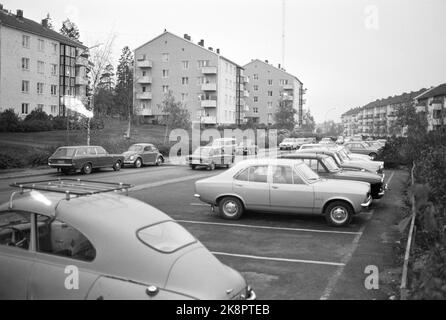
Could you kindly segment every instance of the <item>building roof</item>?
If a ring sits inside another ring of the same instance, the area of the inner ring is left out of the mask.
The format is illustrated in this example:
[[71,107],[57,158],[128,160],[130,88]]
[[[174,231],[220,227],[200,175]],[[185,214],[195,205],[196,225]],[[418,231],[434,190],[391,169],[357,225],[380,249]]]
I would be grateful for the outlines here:
[[444,83],[440,85],[424,92],[420,95],[416,97],[417,100],[421,100],[439,96],[446,96],[446,83]]
[[253,59],[252,61],[244,65],[244,68],[250,64],[257,62],[260,62],[283,73],[296,79],[299,83],[303,84],[303,82],[299,80],[296,76],[288,72],[283,69],[276,67],[273,65],[259,59]]
[[140,46],[133,50],[135,51],[143,47],[161,37],[167,34],[171,35],[177,38],[182,40],[187,43],[196,46],[205,51],[215,55],[237,66],[238,67],[242,68],[242,66],[223,56],[216,52],[217,51],[210,50],[205,47],[195,43],[192,41],[184,38],[166,30],[163,33],[152,39]]
[[40,36],[54,40],[64,44],[82,48],[85,49],[86,47],[80,42],[71,39],[51,29],[44,27],[42,24],[26,18],[25,17],[19,18],[14,14],[11,13],[6,10],[2,9],[0,12],[0,24],[5,26]]

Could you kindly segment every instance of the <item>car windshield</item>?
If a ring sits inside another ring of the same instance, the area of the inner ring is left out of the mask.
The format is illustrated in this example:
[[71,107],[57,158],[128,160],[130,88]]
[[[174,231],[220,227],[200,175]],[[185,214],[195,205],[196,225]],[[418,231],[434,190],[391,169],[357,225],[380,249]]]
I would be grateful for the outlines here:
[[175,222],[171,221],[167,221],[141,229],[137,232],[137,236],[140,241],[146,245],[160,252],[168,254],[190,245],[196,242],[195,238],[181,226]]
[[130,147],[128,151],[137,152],[142,152],[144,148],[142,145],[134,145],[130,146]]
[[53,155],[53,157],[70,157],[74,156],[75,152],[76,152],[76,148],[59,148]]
[[302,165],[297,166],[298,170],[302,173],[306,180],[311,182],[315,182],[321,179],[320,178],[309,166],[305,164],[300,164]]
[[212,148],[208,148],[204,147],[206,148],[198,148],[193,154],[193,155],[198,156],[206,156],[210,155],[212,150],[213,150]]
[[334,160],[333,158],[329,157],[323,159],[323,163],[324,163],[328,170],[332,172],[339,171],[341,170]]
[[350,160],[350,157],[348,155],[346,151],[346,149],[343,149],[338,152],[340,158],[341,156],[342,160],[346,161]]
[[338,163],[340,164],[344,163],[344,160],[340,157],[338,152],[335,152],[334,155],[335,158]]
[[298,138],[296,141],[296,142],[301,143],[305,143],[306,139],[302,138]]

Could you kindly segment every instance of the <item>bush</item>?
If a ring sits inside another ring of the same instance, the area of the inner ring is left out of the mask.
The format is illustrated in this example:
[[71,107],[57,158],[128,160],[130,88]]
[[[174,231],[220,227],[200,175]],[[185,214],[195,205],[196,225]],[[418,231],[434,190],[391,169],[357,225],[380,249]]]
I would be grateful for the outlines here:
[[18,116],[14,111],[13,109],[9,109],[0,113],[0,131],[5,132],[17,132],[20,126],[20,120]]
[[53,130],[53,126],[51,121],[49,120],[36,120],[32,119],[34,120],[27,120],[23,121],[20,125],[20,131],[23,132],[36,132],[49,131]]

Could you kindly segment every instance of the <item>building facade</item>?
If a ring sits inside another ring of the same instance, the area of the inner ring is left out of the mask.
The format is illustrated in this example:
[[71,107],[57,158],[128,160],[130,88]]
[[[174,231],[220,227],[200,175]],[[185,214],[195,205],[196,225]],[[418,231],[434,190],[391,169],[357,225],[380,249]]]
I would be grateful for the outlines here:
[[283,68],[274,66],[268,63],[268,61],[262,61],[257,59],[252,61],[244,66],[246,76],[249,82],[246,85],[247,92],[246,103],[244,110],[244,120],[255,123],[274,124],[274,114],[282,97],[286,100],[292,101],[293,105],[297,112],[296,117],[296,121],[301,127],[303,116],[303,109],[304,101],[303,96],[305,92],[303,88],[303,83],[295,76],[286,72]]
[[446,82],[436,87],[431,88],[415,98],[416,110],[418,113],[422,113],[426,116],[428,125],[428,131],[438,130],[446,126]]
[[158,122],[165,116],[161,106],[165,96],[168,92],[172,93],[176,101],[180,101],[190,113],[192,122],[206,125],[233,124],[237,123],[241,108],[244,103],[243,91],[244,79],[242,67],[219,54],[221,49],[206,48],[203,40],[195,44],[186,33],[183,38],[167,31],[135,50],[134,108],[135,114],[141,115],[149,122]]
[[381,137],[394,135],[399,136],[402,134],[402,128],[396,126],[396,109],[407,104],[414,102],[414,99],[426,91],[426,89],[422,89],[415,92],[405,93],[395,96],[377,100],[369,103],[365,106],[352,109],[342,115],[342,122],[344,126],[344,135],[347,136],[360,135],[374,137]]
[[40,23],[25,18],[22,10],[17,10],[16,14],[11,13],[0,6],[0,110],[13,109],[19,116],[24,117],[35,109],[40,109],[53,116],[65,115],[65,102],[67,97],[77,97],[86,104],[86,90],[88,83],[87,73],[88,63],[87,59],[80,57],[80,53],[85,51],[86,47],[80,43],[72,40],[48,28],[48,20],[45,19]]

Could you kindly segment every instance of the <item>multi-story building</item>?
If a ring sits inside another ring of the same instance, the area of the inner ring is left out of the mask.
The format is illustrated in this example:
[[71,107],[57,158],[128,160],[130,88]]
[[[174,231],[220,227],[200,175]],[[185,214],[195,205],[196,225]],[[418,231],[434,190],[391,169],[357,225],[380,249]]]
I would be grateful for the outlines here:
[[416,107],[417,112],[423,113],[426,115],[428,124],[428,131],[438,130],[442,127],[446,126],[446,83],[436,86],[415,97]]
[[192,122],[206,125],[229,124],[234,124],[238,122],[238,118],[244,104],[244,81],[243,68],[220,54],[220,49],[215,49],[211,47],[205,48],[204,39],[195,44],[187,34],[181,37],[166,31],[165,32],[136,49],[135,54],[136,59],[134,76],[134,102],[135,114],[142,115],[149,122],[160,121],[165,115],[161,105],[167,92],[172,93],[176,101],[180,101],[190,113]]
[[77,97],[82,101],[86,103],[86,88],[88,84],[87,73],[88,61],[80,55],[85,51],[86,47],[80,43],[70,39],[49,28],[47,18],[38,23],[24,17],[22,10],[17,10],[16,14],[11,13],[0,6],[0,110],[14,109],[16,113],[23,117],[36,109],[40,109],[51,115],[65,115],[65,101],[66,96]]
[[419,96],[426,91],[426,89],[422,89],[415,92],[405,93],[400,95],[377,100],[369,103],[365,106],[352,109],[342,115],[342,121],[344,125],[344,133],[346,136],[359,135],[375,137],[398,135],[402,135],[402,128],[395,126],[396,116],[396,111],[398,107],[406,105],[413,102],[416,97]]
[[296,121],[301,127],[303,116],[303,106],[305,102],[303,98],[305,91],[303,88],[303,83],[295,76],[285,71],[280,65],[276,67],[272,65],[267,61],[262,61],[257,59],[252,61],[244,66],[245,74],[249,80],[246,86],[247,91],[247,95],[244,121],[250,119],[253,123],[274,124],[274,114],[281,98],[292,101],[293,105],[297,112],[296,117]]

